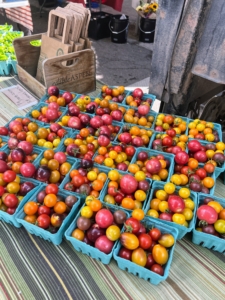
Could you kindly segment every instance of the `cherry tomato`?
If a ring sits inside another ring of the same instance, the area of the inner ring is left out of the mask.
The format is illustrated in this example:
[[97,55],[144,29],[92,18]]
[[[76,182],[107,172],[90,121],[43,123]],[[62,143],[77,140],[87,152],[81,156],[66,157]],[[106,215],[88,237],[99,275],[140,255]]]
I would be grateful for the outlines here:
[[128,249],[124,248],[126,247],[121,247],[120,252],[119,250],[118,256],[122,258],[127,260],[131,260],[132,251]]
[[81,213],[80,211],[82,217],[91,218],[93,216],[93,212],[89,206],[85,206],[81,209]]
[[178,225],[183,225],[185,222],[185,216],[183,214],[179,213],[174,213],[172,217],[172,221],[175,223],[180,224]]
[[150,269],[152,271],[162,276],[164,275],[164,270],[162,266],[158,264],[153,264]]
[[133,210],[132,213],[132,217],[140,221],[144,218],[144,211],[142,209],[138,208],[137,208]]
[[83,241],[84,237],[85,236],[84,231],[83,231],[78,228],[77,228],[72,232],[71,236],[78,240]]
[[8,170],[3,173],[3,178],[4,182],[9,183],[9,182],[13,182],[14,181],[16,177],[16,173],[14,171]]
[[149,233],[149,234],[153,241],[158,241],[160,239],[161,235],[161,232],[158,228],[154,228],[150,230]]
[[156,262],[157,263],[161,265],[165,264],[168,260],[168,253],[165,247],[159,244],[158,244],[153,247],[152,252],[153,258]]
[[225,220],[220,219],[218,220],[214,223],[214,227],[217,232],[221,234],[225,234]]
[[15,196],[17,195],[11,194],[8,193],[4,198],[2,197],[3,202],[7,207],[8,208],[13,208],[17,207],[18,203],[18,198]]
[[42,227],[40,228],[46,229],[50,226],[51,222],[50,216],[46,214],[41,214],[43,215],[38,216],[37,221],[37,226]]
[[[214,208],[217,213],[219,214],[220,212],[223,208],[219,202],[215,201],[211,201],[206,204]],[[8,188],[8,185],[7,186]]]
[[65,213],[67,209],[67,204],[66,206],[65,202],[61,201],[57,201],[53,208],[54,210],[57,214],[61,214]]
[[138,237],[139,241],[139,245],[142,249],[146,250],[151,247],[152,241],[152,240],[151,236],[145,233],[141,233]]
[[175,241],[173,236],[170,234],[162,234],[160,238],[158,239],[158,243],[166,248],[172,247],[173,246]]
[[136,235],[132,233],[125,232],[123,233],[122,233],[120,237],[120,241],[122,245],[123,246],[128,249],[131,250],[137,249],[139,246],[139,241]]
[[197,210],[197,216],[199,219],[200,220],[206,221],[209,224],[213,224],[217,221],[218,217],[218,215],[215,209],[212,207],[208,205],[201,205]]
[[109,240],[114,241],[118,240],[120,237],[120,229],[119,227],[115,225],[113,225],[109,226],[106,230],[106,235]]
[[142,248],[138,247],[140,248],[138,248],[134,250],[133,250],[131,258],[131,261],[143,267],[146,265],[147,261],[147,256],[145,252]]
[[27,215],[33,215],[37,213],[38,209],[38,204],[36,202],[32,201],[28,202],[24,205],[24,213]]
[[26,215],[24,218],[24,220],[28,222],[28,223],[35,224],[37,219],[37,216],[35,215]]
[[138,220],[133,217],[128,218],[125,222],[125,228],[131,232],[132,233],[136,234],[139,230],[141,226],[141,224]]
[[54,207],[55,203],[56,205],[57,200],[57,196],[54,194],[49,194],[45,196],[44,200],[44,204],[48,207]]
[[47,195],[48,194],[53,194],[57,195],[58,191],[58,186],[57,185],[52,183],[53,184],[48,184],[45,189]]

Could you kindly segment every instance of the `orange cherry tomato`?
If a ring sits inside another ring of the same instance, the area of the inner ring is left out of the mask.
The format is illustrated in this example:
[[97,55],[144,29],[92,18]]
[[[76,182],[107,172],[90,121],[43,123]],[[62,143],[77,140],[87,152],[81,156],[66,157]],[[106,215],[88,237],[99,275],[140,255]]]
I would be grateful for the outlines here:
[[30,216],[36,214],[36,213],[38,210],[38,204],[36,202],[32,201],[28,202],[24,205],[24,212],[25,214]]

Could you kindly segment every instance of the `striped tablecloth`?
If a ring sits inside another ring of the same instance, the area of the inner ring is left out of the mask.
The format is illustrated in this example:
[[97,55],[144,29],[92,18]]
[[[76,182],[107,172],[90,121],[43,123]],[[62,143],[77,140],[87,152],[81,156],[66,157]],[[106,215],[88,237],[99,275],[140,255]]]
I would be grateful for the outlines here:
[[[125,300],[129,299],[140,300],[149,299],[164,300],[223,300],[225,293],[225,255],[196,245],[191,242],[191,233],[176,244],[173,260],[168,279],[157,286],[119,269],[113,259],[108,266],[74,250],[72,246],[65,239],[59,247],[26,232],[24,228],[17,228],[0,221],[0,277],[2,281],[0,285],[0,300],[8,299],[41,300],[45,299],[64,300],[86,300],[90,299],[107,300]],[[0,94],[0,112],[8,110],[0,116],[0,124],[3,125],[15,115],[22,114],[15,106],[12,110],[12,104],[8,103]],[[215,194],[219,197],[225,197],[225,187],[221,180],[217,180]],[[0,88],[13,83],[16,79],[6,80],[0,77]]]
[[[5,10],[6,17],[14,22],[15,22],[22,25],[32,31],[33,31],[33,26],[32,15],[30,5],[23,7],[12,8],[6,9]],[[0,9],[1,14],[3,14],[3,9]]]

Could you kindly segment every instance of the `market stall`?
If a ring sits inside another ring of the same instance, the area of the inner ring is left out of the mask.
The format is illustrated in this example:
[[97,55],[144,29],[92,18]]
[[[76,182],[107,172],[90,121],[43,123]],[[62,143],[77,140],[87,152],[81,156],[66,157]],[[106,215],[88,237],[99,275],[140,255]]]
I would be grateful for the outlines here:
[[[95,58],[87,34],[90,11],[70,3],[70,10],[58,8],[50,13],[47,33],[28,37],[21,37],[13,41],[17,62],[18,76],[0,76],[0,195],[1,259],[3,283],[2,294],[4,298],[21,299],[164,299],[222,299],[224,294],[225,209],[224,186],[219,176],[225,171],[225,145],[222,141],[222,131],[219,123],[161,113],[155,110],[156,96],[150,92],[145,93],[139,86],[129,89],[125,86],[114,86],[95,80]],[[12,29],[7,26],[2,26],[6,31]],[[4,32],[3,37],[11,36]]]

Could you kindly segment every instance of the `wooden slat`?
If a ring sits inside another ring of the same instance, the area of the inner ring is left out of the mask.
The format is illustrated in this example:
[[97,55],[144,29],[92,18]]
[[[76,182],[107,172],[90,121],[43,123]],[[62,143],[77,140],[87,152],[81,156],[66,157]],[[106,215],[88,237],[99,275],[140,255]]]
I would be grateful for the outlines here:
[[198,50],[192,69],[192,73],[207,79],[221,84],[225,84],[225,0],[214,0],[213,3],[212,8],[209,14],[207,22],[205,28]]
[[150,72],[150,84],[149,89],[151,93],[156,95],[158,99],[162,99],[161,98],[163,91],[167,78],[168,70],[170,65],[171,57],[175,41],[177,31],[181,15],[185,0],[159,0],[159,12],[157,16],[156,28],[152,60]]
[[[96,68],[95,55],[93,50],[88,49],[84,50],[57,57],[44,60],[42,64],[43,66],[45,82],[46,82],[46,87],[49,87],[51,85],[57,85],[60,89],[70,90],[79,93],[87,93],[92,91],[96,89]],[[73,64],[69,66],[64,66],[65,62],[69,61],[73,60]]]

